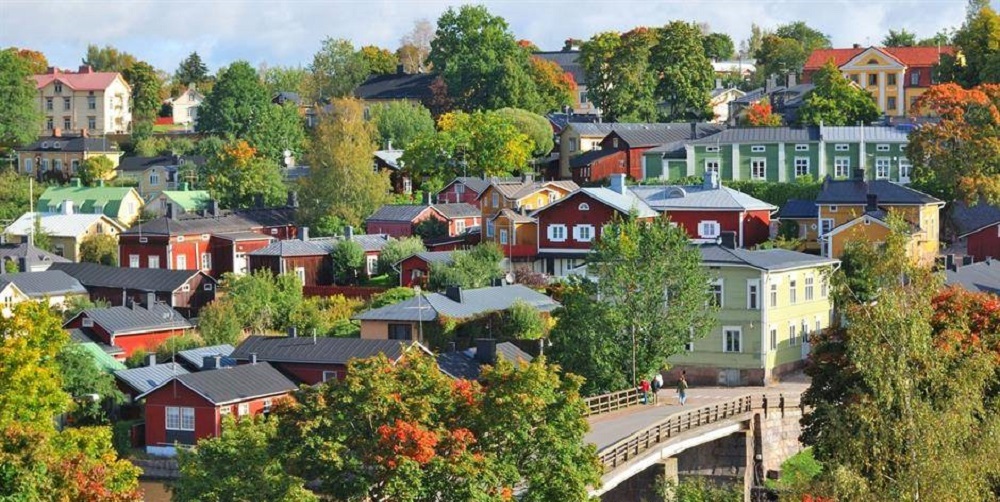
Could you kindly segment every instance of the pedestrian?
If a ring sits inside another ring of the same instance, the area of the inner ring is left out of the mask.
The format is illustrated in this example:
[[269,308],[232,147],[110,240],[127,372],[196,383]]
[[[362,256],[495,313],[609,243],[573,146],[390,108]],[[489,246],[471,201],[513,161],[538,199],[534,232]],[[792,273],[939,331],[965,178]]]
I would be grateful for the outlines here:
[[642,394],[643,400],[643,404],[649,404],[649,395],[651,386],[649,380],[644,378],[640,384],[640,390]]
[[677,392],[679,396],[679,402],[681,406],[685,405],[686,399],[686,393],[688,386],[686,379],[686,371],[682,371],[682,372],[677,384]]
[[658,402],[658,394],[659,390],[663,387],[663,380],[661,372],[657,372],[654,377],[652,383],[654,402]]

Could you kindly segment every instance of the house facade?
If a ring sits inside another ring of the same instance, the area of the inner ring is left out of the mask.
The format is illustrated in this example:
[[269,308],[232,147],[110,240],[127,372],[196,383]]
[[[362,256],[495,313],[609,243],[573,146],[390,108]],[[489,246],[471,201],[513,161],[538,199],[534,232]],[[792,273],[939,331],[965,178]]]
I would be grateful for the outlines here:
[[[0,298],[6,311],[21,301],[33,301],[42,302],[61,311],[69,299],[76,297],[87,297],[88,292],[76,279],[58,270],[48,270],[46,271],[17,273],[13,274],[0,274]],[[7,285],[14,286],[8,290]]]
[[416,226],[427,219],[435,219],[446,223],[445,218],[433,205],[387,205],[383,206],[365,220],[367,234],[386,234],[394,238],[402,238],[414,235]]
[[204,96],[193,87],[192,86],[176,97],[165,100],[164,104],[169,105],[171,109],[171,116],[174,124],[187,126],[189,128],[193,128],[197,121],[199,107],[204,100]]
[[436,202],[444,204],[453,203],[466,203],[479,207],[479,196],[490,184],[490,180],[482,178],[468,177],[457,177],[437,193],[435,198]]
[[454,254],[462,251],[429,251],[415,254],[404,259],[393,266],[399,271],[400,287],[412,287],[417,286],[426,287],[430,280],[431,268],[433,263],[452,264]]
[[331,255],[332,247],[325,245],[327,241],[315,242],[307,240],[289,239],[291,240],[276,241],[265,247],[248,253],[248,264],[250,274],[259,270],[268,270],[274,275],[293,273],[298,277],[303,286],[333,285],[333,265]]
[[821,250],[819,239],[818,206],[814,200],[802,200],[790,199],[782,206],[778,214],[779,229],[786,226],[796,227],[795,237],[801,240],[804,250],[817,253]]
[[125,306],[89,309],[85,310],[65,323],[64,329],[81,329],[100,342],[122,348],[121,359],[128,358],[137,350],[155,351],[168,338],[184,334],[186,330],[194,327],[181,313],[157,300],[155,293],[148,293],[147,298],[143,303],[131,302]]
[[950,208],[948,218],[951,228],[949,233],[958,242],[960,246],[964,244],[966,254],[978,262],[1000,258],[1000,207],[990,205],[983,201],[971,206],[957,200]]
[[125,226],[129,226],[139,218],[144,202],[137,191],[130,187],[105,187],[102,182],[97,186],[83,187],[79,178],[72,178],[70,184],[63,186],[52,186],[46,189],[39,198],[37,205],[38,211],[56,213],[65,210],[73,214],[103,214]]
[[192,190],[186,182],[181,184],[180,190],[164,190],[147,201],[142,210],[157,217],[165,216],[168,208],[172,206],[173,210],[179,215],[194,213],[201,211],[212,212],[218,212],[218,202],[212,199],[210,193],[206,190]]
[[62,136],[62,131],[55,131],[56,135],[42,136],[31,144],[16,149],[18,172],[23,175],[34,177],[39,180],[47,179],[66,180],[78,175],[79,169],[83,162],[92,157],[100,156],[109,159],[114,166],[118,166],[121,153],[118,149],[117,144],[104,138],[87,137],[83,136],[75,137]]
[[187,156],[164,155],[152,157],[123,157],[117,169],[118,176],[124,179],[129,179],[137,182],[137,189],[145,201],[149,201],[158,194],[164,191],[173,191],[184,190],[184,184],[193,182],[193,179],[181,179],[179,172],[182,166],[189,164],[196,166],[203,166],[206,162],[206,158],[199,156]]
[[481,240],[493,242],[503,250],[507,258],[516,261],[532,261],[537,252],[537,224],[528,214],[532,211],[564,197],[578,188],[577,184],[571,181],[551,181],[543,182],[535,181],[529,177],[519,179],[495,180],[479,197],[482,217],[485,226]]
[[95,135],[129,132],[131,127],[131,89],[120,73],[106,72],[95,72],[90,66],[82,65],[77,72],[65,71],[50,66],[46,73],[34,76],[37,93],[37,105],[43,117],[42,135],[57,135],[55,131],[83,131]]
[[30,234],[34,232],[36,221],[40,224],[42,230],[48,234],[54,253],[71,261],[80,261],[80,245],[87,236],[98,235],[118,236],[124,228],[118,221],[107,217],[103,214],[87,214],[73,213],[72,202],[62,204],[62,212],[54,213],[26,213],[5,229],[4,233],[20,242],[28,242]]

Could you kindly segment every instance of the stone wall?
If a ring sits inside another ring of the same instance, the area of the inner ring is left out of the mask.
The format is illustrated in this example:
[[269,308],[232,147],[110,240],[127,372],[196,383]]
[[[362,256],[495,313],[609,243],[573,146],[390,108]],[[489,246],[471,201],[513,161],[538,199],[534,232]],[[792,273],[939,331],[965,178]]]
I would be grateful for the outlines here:
[[762,448],[762,463],[764,472],[779,470],[782,463],[790,457],[801,451],[804,447],[799,440],[801,432],[801,424],[802,412],[801,408],[787,405],[784,409],[770,408],[759,412],[761,428],[760,433],[760,441]]

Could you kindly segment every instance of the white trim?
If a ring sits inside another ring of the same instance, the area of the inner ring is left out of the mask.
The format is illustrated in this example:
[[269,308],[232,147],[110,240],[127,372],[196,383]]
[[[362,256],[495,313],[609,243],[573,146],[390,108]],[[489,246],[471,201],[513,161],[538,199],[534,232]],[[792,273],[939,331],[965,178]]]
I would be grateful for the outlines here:
[[[551,224],[546,227],[547,235],[549,241],[556,242],[565,242],[567,239],[567,229],[566,225],[562,224]],[[554,230],[558,228],[561,232],[561,237],[556,237]]]
[[834,229],[825,236],[829,238],[833,236],[867,218],[881,225],[886,228],[890,228],[888,224],[881,221],[881,220],[874,218],[870,218],[866,216],[861,216],[839,226]]
[[719,286],[719,293],[717,301],[717,305],[720,309],[724,308],[725,300],[725,282],[723,278],[718,278],[710,281],[710,285],[712,290],[713,300],[715,302],[715,286]]
[[[762,298],[761,291],[761,283],[760,279],[747,279],[747,297],[746,308],[749,310],[761,310],[761,302]],[[751,305],[751,288],[756,288],[756,306]]]
[[[742,326],[722,326],[722,353],[743,353],[742,332]],[[732,331],[738,332],[738,337],[737,342],[738,346],[738,350],[728,350],[727,332],[731,332]]]

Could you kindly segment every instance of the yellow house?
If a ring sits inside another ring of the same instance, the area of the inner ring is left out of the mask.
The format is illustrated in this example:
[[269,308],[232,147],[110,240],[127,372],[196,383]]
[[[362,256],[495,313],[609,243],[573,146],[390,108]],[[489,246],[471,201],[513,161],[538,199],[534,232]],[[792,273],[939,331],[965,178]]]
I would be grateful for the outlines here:
[[80,261],[80,245],[85,238],[92,235],[109,235],[117,237],[125,227],[117,221],[102,214],[82,214],[69,212],[51,213],[29,213],[23,215],[5,229],[4,233],[9,241],[22,242],[33,233],[37,219],[40,224],[42,231],[48,235],[52,245],[53,253],[73,261]]
[[482,219],[487,224],[481,240],[494,242],[505,250],[505,256],[512,258],[533,258],[537,253],[537,235],[535,219],[527,216],[527,213],[544,206],[569,194],[578,188],[577,184],[571,181],[533,181],[529,176],[517,179],[494,180],[479,196]]
[[13,282],[6,280],[0,279],[0,315],[5,318],[10,318],[13,314],[13,310],[14,306],[29,299]]
[[90,157],[103,156],[111,160],[113,166],[118,167],[121,154],[116,143],[105,138],[93,138],[85,136],[72,137],[54,136],[46,136],[25,147],[16,149],[19,174],[33,176],[40,180],[47,172],[59,173],[60,178],[67,179],[77,175],[81,164]]
[[58,136],[58,132],[80,131],[98,135],[129,132],[131,124],[131,89],[120,73],[108,72],[95,72],[90,66],[82,65],[77,72],[67,71],[52,67],[44,74],[34,76],[38,96],[37,101],[39,109],[44,117],[43,122],[42,134]]
[[940,250],[939,229],[939,214],[944,202],[914,189],[885,180],[869,180],[856,179],[838,181],[826,180],[816,202],[818,209],[819,240],[823,256],[840,259],[848,243],[861,240],[876,243],[884,242],[890,231],[888,220],[890,214],[898,214],[910,225],[908,248],[910,257],[922,263],[932,263]]
[[802,241],[802,251],[818,252],[820,248],[819,240],[818,211],[815,201],[790,199],[781,207],[777,217],[779,225],[779,234],[787,228],[794,229],[796,238]]
[[803,68],[804,82],[810,82],[812,75],[828,62],[832,60],[845,76],[872,94],[881,112],[890,116],[909,116],[920,112],[912,108],[916,99],[934,83],[932,73],[942,54],[951,54],[955,51],[950,46],[936,47],[870,47],[866,48],[857,45],[849,49],[816,49],[809,57]]

